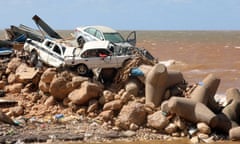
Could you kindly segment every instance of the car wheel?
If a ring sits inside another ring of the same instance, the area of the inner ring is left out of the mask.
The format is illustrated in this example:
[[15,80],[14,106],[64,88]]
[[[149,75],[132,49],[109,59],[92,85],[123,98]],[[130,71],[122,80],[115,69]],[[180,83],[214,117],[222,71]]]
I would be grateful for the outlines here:
[[88,70],[87,66],[83,64],[79,64],[77,67],[77,73],[80,75],[87,75],[88,71]]
[[78,45],[81,49],[82,48],[85,42],[84,38],[82,37],[80,37],[77,39]]
[[36,51],[32,51],[34,52],[31,52],[30,57],[30,65],[32,66],[36,66],[38,62],[38,55]]

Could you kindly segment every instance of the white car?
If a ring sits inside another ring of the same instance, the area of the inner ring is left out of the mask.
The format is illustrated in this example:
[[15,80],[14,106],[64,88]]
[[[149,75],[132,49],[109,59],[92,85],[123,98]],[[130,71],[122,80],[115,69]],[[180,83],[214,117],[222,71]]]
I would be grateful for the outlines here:
[[85,26],[81,27],[77,27],[74,32],[74,37],[75,37],[80,48],[82,48],[85,42],[92,41],[109,41],[117,45],[124,47],[135,46],[136,44],[136,32],[134,31],[131,32],[128,36],[126,40],[123,37],[120,33],[113,29],[109,27],[103,26]]
[[48,65],[55,67],[62,67],[60,66],[72,67],[81,75],[87,75],[89,71],[94,68],[120,68],[124,62],[134,57],[134,55],[127,53],[123,54],[122,52],[120,55],[111,51],[113,46],[109,41],[95,41],[87,42],[82,49],[78,48],[71,47],[61,42],[55,41],[57,40],[46,39],[42,42],[35,41],[28,38],[24,45],[24,50],[30,54],[30,62],[35,66],[39,60],[43,62]]

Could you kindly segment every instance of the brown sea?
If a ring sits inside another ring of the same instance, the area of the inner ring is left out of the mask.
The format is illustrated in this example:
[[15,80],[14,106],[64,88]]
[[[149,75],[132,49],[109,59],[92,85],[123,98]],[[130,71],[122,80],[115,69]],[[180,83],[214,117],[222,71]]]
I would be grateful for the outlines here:
[[[220,96],[224,97],[226,90],[233,87],[240,88],[240,31],[137,31],[137,46],[145,48],[154,56],[160,61],[163,61],[168,64],[171,65],[171,69],[176,70],[182,72],[185,79],[189,84],[193,84],[201,81],[210,73],[215,75],[221,79],[221,82],[217,92],[216,96]],[[66,38],[71,37],[70,34],[73,31],[65,30],[57,31]],[[125,38],[129,31],[120,31]],[[0,33],[0,39],[4,39],[2,30]],[[130,142],[132,144],[144,143],[145,144],[145,142]],[[179,141],[178,143],[188,143],[188,141]],[[164,143],[166,142],[157,141],[156,143]],[[151,142],[147,142],[146,143],[153,143]]]

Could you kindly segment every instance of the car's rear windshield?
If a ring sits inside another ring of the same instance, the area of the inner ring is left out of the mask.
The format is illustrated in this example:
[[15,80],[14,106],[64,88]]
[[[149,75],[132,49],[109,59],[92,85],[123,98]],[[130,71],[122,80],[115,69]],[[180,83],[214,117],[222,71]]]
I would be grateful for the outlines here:
[[122,36],[121,37],[120,33],[103,33],[103,34],[105,38],[105,40],[107,40],[111,42],[116,43],[124,42],[124,40]]

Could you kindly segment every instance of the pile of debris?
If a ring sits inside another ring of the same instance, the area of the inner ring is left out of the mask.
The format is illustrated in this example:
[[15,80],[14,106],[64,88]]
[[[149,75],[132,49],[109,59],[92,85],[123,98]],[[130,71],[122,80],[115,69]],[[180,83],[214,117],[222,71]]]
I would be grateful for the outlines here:
[[[51,68],[43,67],[40,69],[28,66],[22,59],[15,57],[6,65],[1,74],[0,88],[4,99],[0,102],[1,106],[1,112],[0,121],[10,124],[23,126],[27,126],[32,118],[41,119],[49,118],[41,123],[54,122],[53,117],[60,114],[66,116],[84,117],[96,121],[100,124],[105,125],[109,128],[117,131],[126,130],[136,131],[140,129],[147,128],[153,129],[157,132],[168,134],[175,137],[188,136],[197,141],[202,140],[207,142],[217,137],[213,132],[221,131],[222,133],[226,133],[230,132],[230,139],[239,139],[239,127],[236,127],[239,123],[238,109],[240,92],[236,89],[231,89],[227,90],[227,105],[223,108],[215,101],[214,96],[221,80],[211,74],[206,77],[202,82],[194,86],[188,86],[180,72],[170,71],[163,64],[147,65],[142,63],[138,64],[138,73],[128,70],[128,78],[120,85],[113,84],[106,86],[92,78],[79,76],[73,72],[66,70],[59,70],[55,68]],[[23,117],[28,120],[24,122],[20,121]],[[124,73],[121,69],[119,73]]]
[[[240,92],[237,88],[228,89],[226,93],[227,100],[225,104],[217,103],[214,97],[220,83],[220,79],[210,74],[199,83],[191,85],[187,84],[181,72],[171,71],[164,65],[159,63],[154,63],[141,56],[125,63],[123,67],[118,70],[116,75],[112,74],[112,69],[102,69],[101,77],[112,83],[103,83],[94,77],[83,77],[68,69],[49,68],[45,66],[37,67],[31,67],[21,56],[21,51],[17,52],[8,60],[4,59],[1,61],[0,82],[0,96],[4,98],[0,100],[0,122],[21,127],[26,127],[31,126],[34,122],[34,128],[40,126],[36,123],[46,124],[60,122],[66,124],[71,124],[71,121],[81,117],[91,121],[87,125],[96,124],[113,132],[126,131],[131,131],[130,136],[136,135],[135,131],[140,131],[147,128],[152,132],[159,134],[162,133],[175,137],[184,137],[189,136],[193,142],[211,142],[218,139],[217,132],[229,134],[229,139],[234,140],[240,140],[240,114],[239,116]],[[13,139],[9,135],[18,135],[14,133],[0,133],[0,142],[8,141],[13,142],[20,140],[27,141],[20,137]],[[8,31],[9,37],[14,41],[22,38],[20,30],[15,27]],[[23,36],[30,35],[40,41],[42,40],[37,33],[25,27],[21,26],[26,33]],[[62,38],[45,25],[38,17],[34,17],[34,20],[50,30],[49,35],[56,38]],[[43,142],[50,138],[44,135]],[[90,136],[85,132],[84,138]],[[118,137],[113,135],[108,138]],[[18,30],[18,34],[12,32]],[[78,140],[83,138],[76,137]],[[111,80],[108,79],[111,74]]]

